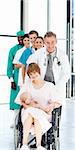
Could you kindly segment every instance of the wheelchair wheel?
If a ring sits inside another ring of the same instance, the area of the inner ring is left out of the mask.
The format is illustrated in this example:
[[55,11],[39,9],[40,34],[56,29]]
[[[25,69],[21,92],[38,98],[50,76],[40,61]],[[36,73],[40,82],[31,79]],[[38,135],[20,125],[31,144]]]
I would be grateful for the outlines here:
[[18,116],[18,114],[15,119],[14,128],[14,144],[15,150],[20,150],[18,149],[19,141],[19,132],[17,124]]
[[18,142],[19,132],[17,128],[15,126],[14,128],[14,144],[15,150],[18,150]]
[[57,150],[56,147],[55,141],[52,145],[52,150]]
[[56,149],[59,150],[60,150],[60,141],[58,137],[56,141],[55,140]]

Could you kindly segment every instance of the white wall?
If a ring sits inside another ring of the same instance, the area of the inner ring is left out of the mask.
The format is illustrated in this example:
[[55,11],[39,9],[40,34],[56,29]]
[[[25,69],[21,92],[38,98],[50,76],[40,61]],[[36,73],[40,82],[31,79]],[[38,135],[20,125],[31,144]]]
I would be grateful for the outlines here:
[[[20,0],[0,0],[0,35],[6,34],[11,35],[16,35],[16,32],[20,30]],[[3,76],[1,75],[5,75],[6,74],[7,66],[8,55],[10,48],[16,44],[17,43],[17,39],[13,37],[4,37],[0,36],[0,103],[9,102],[10,92],[10,82],[6,76],[1,77]]]

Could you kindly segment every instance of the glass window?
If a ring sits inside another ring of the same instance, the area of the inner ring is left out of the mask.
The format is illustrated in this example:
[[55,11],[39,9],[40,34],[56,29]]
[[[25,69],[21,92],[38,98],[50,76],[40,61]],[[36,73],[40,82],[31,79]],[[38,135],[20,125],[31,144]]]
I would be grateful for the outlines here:
[[32,30],[36,30],[40,33],[39,34],[43,36],[47,30],[47,0],[28,0],[28,31]]
[[[67,12],[66,1],[64,0],[60,0],[62,1],[58,0],[54,1],[56,0],[50,0],[50,12],[49,10],[50,14],[49,13],[50,20],[49,18],[50,22],[49,20],[49,26],[50,28],[48,29],[56,33],[58,41],[58,47],[62,49],[66,52],[66,10]],[[58,8],[59,6],[59,10]],[[62,48],[61,46],[62,44]]]
[[20,28],[20,0],[0,0],[0,34],[10,34],[8,35],[12,34],[13,35],[14,34],[15,36],[15,34]]

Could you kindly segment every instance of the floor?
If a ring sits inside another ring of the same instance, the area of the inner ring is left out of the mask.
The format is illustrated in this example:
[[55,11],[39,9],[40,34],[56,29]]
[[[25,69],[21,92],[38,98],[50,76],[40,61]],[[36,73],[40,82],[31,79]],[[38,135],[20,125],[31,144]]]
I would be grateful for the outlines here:
[[[58,150],[75,150],[75,100],[73,99],[71,100],[66,100],[65,104],[63,106],[61,119],[60,126],[60,149]],[[10,128],[11,122],[12,124],[13,115],[13,111],[10,111],[9,109],[9,105],[7,104],[3,105],[5,104],[0,104],[0,149],[3,150],[14,150],[14,133],[13,129]]]

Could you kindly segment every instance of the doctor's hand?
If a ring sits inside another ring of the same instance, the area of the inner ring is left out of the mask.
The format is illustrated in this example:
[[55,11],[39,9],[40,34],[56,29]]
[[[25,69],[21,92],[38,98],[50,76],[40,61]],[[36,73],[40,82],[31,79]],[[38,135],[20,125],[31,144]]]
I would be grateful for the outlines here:
[[13,82],[11,82],[11,88],[15,90],[16,90],[16,84],[13,80]]

